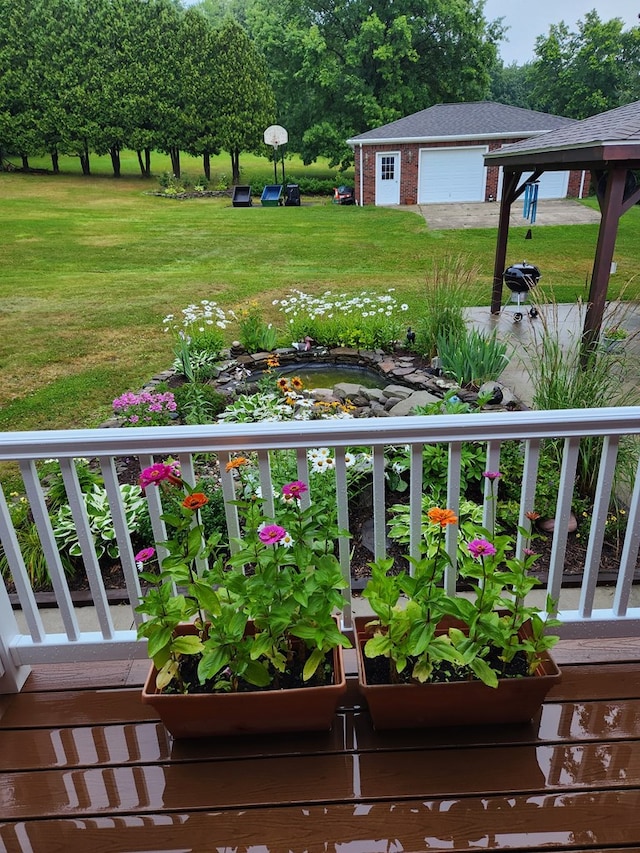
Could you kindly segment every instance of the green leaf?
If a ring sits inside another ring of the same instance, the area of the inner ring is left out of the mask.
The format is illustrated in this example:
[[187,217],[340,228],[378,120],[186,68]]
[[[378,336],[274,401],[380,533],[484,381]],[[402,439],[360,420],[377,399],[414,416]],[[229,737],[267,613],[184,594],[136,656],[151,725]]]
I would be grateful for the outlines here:
[[156,677],[156,687],[158,690],[162,690],[169,685],[178,673],[178,662],[172,659],[171,659],[161,668]]
[[492,688],[498,688],[498,677],[494,670],[481,658],[475,658],[470,664],[473,672],[483,683]]
[[388,656],[393,646],[392,642],[388,635],[384,634],[380,634],[368,640],[364,647],[365,656],[369,658],[374,658],[380,656]]
[[412,672],[412,677],[422,683],[426,682],[431,676],[433,669],[433,667],[430,661],[423,658],[420,658],[415,665]]
[[271,683],[271,678],[268,671],[265,666],[255,661],[249,661],[244,669],[243,676],[247,682],[256,686],[263,687],[267,686]]
[[175,638],[171,644],[173,652],[177,653],[190,655],[197,654],[203,651],[204,646],[199,636],[195,635],[184,635]]
[[250,653],[251,659],[255,661],[262,656],[271,653],[273,645],[273,639],[267,632],[263,632],[257,635],[256,635],[252,644]]
[[315,648],[308,658],[303,669],[303,680],[308,681],[314,674],[320,664],[324,661],[326,654],[321,649]]
[[229,664],[230,656],[226,647],[216,647],[210,651],[206,646],[198,666],[198,676],[201,683],[203,683],[217,674],[222,669]]
[[154,659],[158,653],[166,647],[170,646],[172,638],[173,631],[171,627],[165,627],[153,632],[148,638],[148,656]]

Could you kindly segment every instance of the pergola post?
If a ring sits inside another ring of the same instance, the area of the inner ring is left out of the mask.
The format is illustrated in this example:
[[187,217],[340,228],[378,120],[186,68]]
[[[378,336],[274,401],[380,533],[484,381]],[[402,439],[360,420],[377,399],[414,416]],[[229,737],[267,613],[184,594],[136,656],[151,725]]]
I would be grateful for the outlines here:
[[517,182],[517,173],[505,171],[503,175],[503,187],[500,205],[497,244],[494,264],[491,309],[491,314],[499,314],[501,309],[503,282],[503,275],[505,268],[511,207],[514,187]]
[[608,172],[605,196],[601,207],[602,215],[599,232],[582,337],[582,351],[585,356],[592,350],[598,341],[604,313],[611,267],[620,217],[623,211],[623,201],[627,170],[626,166],[611,168]]

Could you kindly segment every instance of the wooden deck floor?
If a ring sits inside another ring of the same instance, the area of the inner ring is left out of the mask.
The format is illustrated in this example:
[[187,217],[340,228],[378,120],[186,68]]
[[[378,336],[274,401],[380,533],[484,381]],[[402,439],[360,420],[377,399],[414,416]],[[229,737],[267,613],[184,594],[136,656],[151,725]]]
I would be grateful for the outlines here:
[[640,851],[640,666],[637,640],[598,646],[599,662],[588,644],[564,643],[556,655],[564,676],[531,726],[374,733],[366,711],[353,703],[339,712],[332,733],[174,743],[138,696],[147,662],[49,666],[35,669],[20,696],[0,698],[0,850],[9,853],[130,853],[144,851],[251,853],[357,853],[490,850],[527,851]]

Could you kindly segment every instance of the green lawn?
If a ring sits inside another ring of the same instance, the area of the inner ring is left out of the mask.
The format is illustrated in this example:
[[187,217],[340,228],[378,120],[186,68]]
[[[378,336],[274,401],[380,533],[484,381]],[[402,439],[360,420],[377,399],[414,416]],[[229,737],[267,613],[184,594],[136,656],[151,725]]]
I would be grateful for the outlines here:
[[[432,266],[462,252],[480,267],[476,304],[489,304],[496,229],[429,232],[422,217],[396,210],[334,206],[329,199],[307,199],[301,208],[233,208],[228,199],[176,200],[149,195],[158,183],[137,178],[135,158],[128,158],[125,176],[118,181],[108,177],[108,158],[93,158],[96,175],[87,179],[69,171],[75,162],[63,161],[63,176],[0,174],[0,224],[2,236],[3,275],[0,284],[0,354],[4,380],[0,389],[0,428],[6,430],[93,426],[109,415],[111,400],[126,389],[137,389],[154,373],[167,367],[172,359],[170,342],[162,330],[162,317],[206,297],[232,309],[256,298],[264,308],[265,316],[282,326],[282,317],[272,308],[271,301],[295,287],[309,292],[396,288],[398,297],[415,307],[421,302],[424,281]],[[537,228],[532,242],[524,242],[525,227],[511,231],[509,262],[531,260],[543,271],[542,287],[560,302],[586,295],[597,232],[596,225]],[[619,273],[611,280],[613,297],[638,268],[640,210],[636,207],[622,218],[616,252]],[[245,158],[248,184],[261,169],[268,179],[270,164],[257,158]],[[301,174],[302,166],[289,162],[287,170]],[[162,172],[161,157],[154,155],[153,168]],[[188,171],[198,176],[197,161],[191,161]],[[331,176],[326,167],[313,174]]]

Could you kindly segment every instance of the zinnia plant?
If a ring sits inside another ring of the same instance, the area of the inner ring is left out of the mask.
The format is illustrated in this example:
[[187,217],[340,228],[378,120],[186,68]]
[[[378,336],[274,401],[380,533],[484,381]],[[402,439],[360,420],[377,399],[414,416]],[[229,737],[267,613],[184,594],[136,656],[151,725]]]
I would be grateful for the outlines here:
[[[139,627],[138,636],[148,639],[148,652],[158,671],[156,687],[167,692],[216,692],[301,686],[297,683],[321,683],[329,681],[331,653],[336,646],[350,646],[333,617],[345,604],[341,591],[346,585],[332,547],[339,532],[326,524],[314,505],[304,508],[300,500],[308,488],[300,480],[283,485],[275,519],[264,515],[264,501],[255,495],[234,502],[241,520],[242,537],[231,542],[231,557],[222,557],[218,533],[205,540],[198,512],[209,500],[201,488],[188,486],[173,466],[159,463],[142,471],[140,486],[161,488],[167,497],[180,496],[179,512],[165,512],[162,517],[170,536],[156,546],[163,553],[158,572],[149,570],[156,556],[154,548],[146,548],[137,555],[141,568],[141,578],[150,584],[137,610],[148,618]],[[226,466],[240,481],[247,459],[239,456]],[[179,626],[190,621],[196,633],[183,635]]]
[[[526,603],[526,598],[537,582],[529,573],[537,555],[527,546],[521,559],[514,557],[512,537],[479,528],[457,550],[456,576],[471,592],[471,596],[448,594],[445,590],[445,572],[452,564],[445,546],[446,528],[458,522],[453,510],[434,507],[427,512],[427,532],[419,559],[408,557],[413,570],[391,575],[392,560],[385,558],[371,564],[372,575],[363,594],[368,600],[376,616],[372,621],[373,635],[366,643],[364,651],[367,658],[385,657],[389,663],[389,677],[392,682],[450,681],[477,678],[492,687],[497,687],[499,678],[535,674],[542,654],[557,642],[558,637],[546,635],[545,629],[559,622],[545,617],[539,608]],[[491,500],[496,500],[495,490],[501,473],[488,471],[483,475],[491,484]],[[531,532],[521,529],[528,543]],[[547,601],[547,613],[552,611],[552,602]],[[529,631],[523,632],[524,623],[529,623]]]

